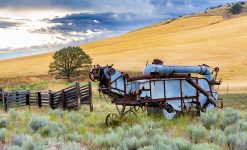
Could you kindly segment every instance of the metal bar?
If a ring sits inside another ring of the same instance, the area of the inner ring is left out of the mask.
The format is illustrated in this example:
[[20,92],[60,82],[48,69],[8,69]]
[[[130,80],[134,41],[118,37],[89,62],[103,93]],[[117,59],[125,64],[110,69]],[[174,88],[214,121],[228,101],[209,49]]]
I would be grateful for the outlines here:
[[130,81],[141,80],[156,79],[163,79],[178,78],[186,78],[192,76],[188,73],[184,74],[185,73],[173,73],[169,74],[163,73],[155,73],[155,74],[139,75],[140,76],[131,77],[127,78],[127,82],[128,81],[132,82]]
[[192,80],[190,79],[192,78],[188,78],[185,80],[200,92],[207,97],[207,100],[215,106],[216,106],[216,100],[210,95],[202,88]]

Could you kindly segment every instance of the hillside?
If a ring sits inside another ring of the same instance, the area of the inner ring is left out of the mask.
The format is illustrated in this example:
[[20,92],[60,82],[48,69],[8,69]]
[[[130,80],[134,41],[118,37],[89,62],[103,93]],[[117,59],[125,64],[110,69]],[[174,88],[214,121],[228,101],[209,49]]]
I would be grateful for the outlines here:
[[[94,64],[100,64],[104,65],[109,64],[114,64],[116,68],[125,71],[142,71],[147,61],[151,62],[155,58],[160,58],[167,64],[175,64],[192,65],[207,64],[211,66],[220,66],[220,77],[227,82],[237,82],[246,85],[244,81],[247,77],[247,46],[246,42],[247,36],[247,16],[243,15],[238,15],[234,17],[230,16],[226,17],[223,7],[212,10],[208,10],[206,16],[203,12],[195,15],[183,17],[174,20],[161,23],[141,29],[116,37],[106,39],[87,44],[81,45],[81,46],[94,60]],[[0,62],[1,77],[25,75],[42,75],[47,74],[49,62],[51,61],[52,53],[26,57],[1,61]],[[214,16],[213,11],[217,12]]]

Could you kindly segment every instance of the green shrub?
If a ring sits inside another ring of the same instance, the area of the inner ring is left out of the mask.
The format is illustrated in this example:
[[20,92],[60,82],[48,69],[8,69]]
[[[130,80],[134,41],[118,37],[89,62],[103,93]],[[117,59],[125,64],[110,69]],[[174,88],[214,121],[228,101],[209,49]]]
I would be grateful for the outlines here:
[[139,150],[157,150],[157,148],[153,145],[149,145],[142,148],[137,149]]
[[8,147],[8,150],[25,150],[25,149],[21,147],[16,145],[11,145],[13,146]]
[[141,125],[134,125],[134,126],[129,128],[127,134],[132,137],[133,136],[137,137],[138,138],[139,138],[145,134],[145,129],[144,131]]
[[68,141],[80,143],[81,141],[81,136],[76,132],[72,132],[74,133],[71,133],[67,135],[66,134],[66,138]]
[[227,126],[224,130],[225,134],[227,135],[236,133],[237,131],[236,125],[231,125]]
[[33,116],[29,123],[30,130],[31,129],[34,131],[38,131],[40,129],[44,128],[44,127],[49,125],[49,121],[48,118],[44,117],[41,117]]
[[138,139],[136,137],[136,147],[140,147],[138,148],[143,147],[149,144],[149,142],[150,138],[149,140],[147,136],[142,136],[142,137]]
[[63,116],[65,113],[66,112],[61,109],[57,109],[53,110],[52,109],[49,111],[49,115],[55,115],[60,117],[64,117]]
[[50,136],[52,131],[50,127],[49,126],[49,125],[46,126],[42,128],[38,130],[40,131],[37,133],[40,133],[41,136],[46,137]]
[[184,139],[180,138],[176,139],[175,138],[174,142],[177,146],[179,150],[190,150],[192,146],[192,144],[188,141]]
[[237,121],[236,124],[236,130],[240,132],[247,131],[247,121],[243,119],[241,119]]
[[18,112],[14,109],[10,109],[9,112],[9,117],[11,121],[15,121],[20,117],[20,113]]
[[233,14],[238,14],[242,11],[242,7],[241,3],[236,3],[232,5],[230,9],[230,12]]
[[131,137],[128,139],[124,139],[122,143],[119,144],[122,150],[123,149],[137,149],[138,146],[137,145],[138,140],[137,142],[138,139],[135,137]]
[[196,144],[192,146],[191,150],[221,150],[221,149],[218,145],[206,143],[202,143],[204,144]]
[[3,143],[5,143],[6,135],[6,129],[4,128],[3,127],[0,131],[0,141]]
[[124,136],[122,136],[116,132],[112,132],[105,134],[96,136],[95,139],[94,143],[98,146],[109,147],[115,147],[119,145],[120,145],[121,141],[122,143],[123,137]]
[[95,139],[95,137],[93,133],[92,132],[88,132],[84,135],[83,140],[84,143],[89,142],[89,144],[92,144]]
[[227,140],[229,149],[240,150],[246,150],[247,144],[247,132],[239,132],[235,134],[232,134],[228,135]]
[[6,128],[7,126],[7,119],[5,118],[0,118],[0,128]]
[[60,145],[59,149],[62,150],[81,150],[80,145],[79,143],[71,142],[67,143],[65,143],[61,145]]
[[213,126],[216,126],[217,122],[220,120],[220,116],[219,112],[215,111],[209,111],[205,113],[201,113],[200,119],[203,124],[205,127],[205,128],[210,129],[212,125]]
[[58,137],[64,134],[65,133],[65,129],[64,128],[60,123],[54,122],[50,122],[42,128],[41,127],[38,131],[40,134],[41,135],[45,137]]
[[221,124],[222,129],[225,129],[226,126],[236,123],[240,118],[241,120],[241,116],[239,111],[235,109],[231,108],[226,108],[224,111],[224,113]]
[[215,144],[223,146],[227,144],[227,138],[224,133],[223,131],[219,130],[211,130],[209,134],[209,138],[208,136],[209,141],[215,143]]
[[73,124],[79,124],[83,122],[84,118],[83,116],[79,114],[74,112],[70,112],[68,115],[68,116],[70,120]]
[[196,143],[197,143],[204,138],[204,137],[206,133],[206,129],[201,125],[191,125],[188,127],[188,131],[191,142]]
[[12,140],[12,145],[20,146],[21,147],[25,141],[32,141],[32,137],[28,135],[13,135]]
[[134,149],[147,149],[151,148],[158,149],[178,149],[178,147],[185,148],[188,143],[184,143],[184,145],[182,145],[181,140],[179,141],[174,142],[163,134],[163,130],[160,128],[155,128],[153,127],[153,123],[149,124],[143,123],[145,124],[139,125],[135,125],[131,127],[126,126],[124,127],[120,127],[113,129],[108,129],[108,132],[104,134],[92,136],[90,136],[90,140],[94,138],[93,143],[92,145],[102,149],[112,149],[110,150],[117,149],[125,150]]
[[24,148],[26,150],[34,150],[36,146],[36,144],[35,146],[31,138],[27,138],[22,144],[22,148]]

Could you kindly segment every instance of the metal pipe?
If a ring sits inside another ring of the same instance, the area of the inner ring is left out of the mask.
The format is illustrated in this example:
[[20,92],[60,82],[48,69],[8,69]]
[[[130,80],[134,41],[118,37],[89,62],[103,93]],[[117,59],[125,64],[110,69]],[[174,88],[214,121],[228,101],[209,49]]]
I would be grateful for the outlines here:
[[208,66],[204,65],[196,66],[169,66],[153,64],[150,64],[146,66],[144,70],[144,74],[149,74],[153,72],[166,73],[197,73],[205,76],[205,77],[208,81],[212,81],[213,79],[213,77],[210,70]]
[[163,74],[157,73],[152,73],[150,74],[146,74],[132,77],[126,78],[128,79],[126,80],[131,82],[137,80],[143,80],[154,79],[158,79],[173,78],[187,78],[191,76],[191,75],[187,73],[188,74],[184,73],[177,73],[171,74],[161,73]]

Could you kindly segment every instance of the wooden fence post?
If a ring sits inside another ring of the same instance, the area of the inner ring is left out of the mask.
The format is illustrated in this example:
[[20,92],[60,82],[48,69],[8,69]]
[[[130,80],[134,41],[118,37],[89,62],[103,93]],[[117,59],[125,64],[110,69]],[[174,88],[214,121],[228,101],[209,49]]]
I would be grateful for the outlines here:
[[8,102],[7,96],[4,94],[3,100],[4,102],[4,109],[6,113],[8,110],[7,102]]
[[65,91],[63,89],[61,92],[62,103],[62,107],[65,112],[66,106],[66,102],[65,95]]
[[92,87],[91,82],[88,82],[89,92],[89,100],[90,104],[89,102],[90,108],[90,112],[94,111],[93,110],[92,97]]
[[53,109],[55,108],[53,107],[54,105],[53,97],[54,99],[53,94],[51,90],[49,90],[49,96],[50,96],[49,100],[50,108]]
[[26,96],[26,105],[30,105],[30,91],[27,91]]
[[37,92],[36,95],[37,93],[37,103],[39,108],[43,107],[42,106],[41,97],[41,92]]
[[4,101],[4,90],[5,89],[1,88],[1,92],[2,96],[1,94],[2,97],[1,98],[3,102],[3,108],[5,104]]
[[79,111],[81,103],[80,98],[80,86],[79,82],[76,82],[76,92],[77,104],[77,108]]
[[5,97],[4,88],[1,88],[2,97],[3,103],[4,112],[5,111],[7,111]]

